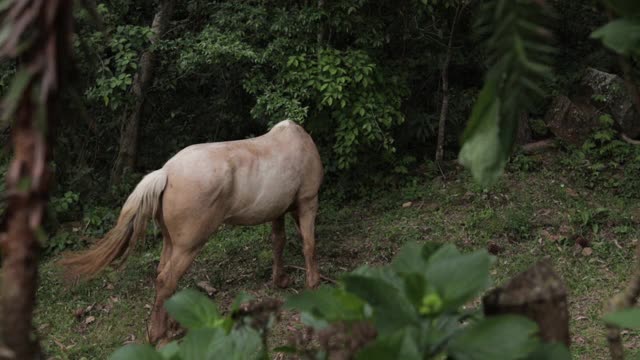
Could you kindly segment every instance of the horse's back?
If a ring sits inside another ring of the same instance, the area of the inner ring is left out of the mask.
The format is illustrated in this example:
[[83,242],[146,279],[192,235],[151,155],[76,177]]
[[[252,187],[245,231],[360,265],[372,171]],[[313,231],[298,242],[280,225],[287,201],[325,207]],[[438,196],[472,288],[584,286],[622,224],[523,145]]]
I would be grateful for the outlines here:
[[301,126],[289,121],[285,121],[278,124],[264,135],[252,139],[224,142],[192,145],[182,150],[165,164],[168,175],[168,184],[166,197],[183,204],[179,207],[193,206],[198,207],[214,205],[226,213],[224,217],[232,223],[247,224],[255,224],[271,220],[285,212],[300,197],[316,196],[322,181],[323,169],[317,149],[311,138]]

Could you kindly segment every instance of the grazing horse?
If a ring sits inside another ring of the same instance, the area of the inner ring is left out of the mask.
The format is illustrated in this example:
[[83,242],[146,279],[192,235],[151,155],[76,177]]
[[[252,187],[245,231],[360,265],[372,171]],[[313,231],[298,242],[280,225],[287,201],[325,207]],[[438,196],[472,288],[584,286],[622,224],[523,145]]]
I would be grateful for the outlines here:
[[123,262],[138,238],[144,235],[150,217],[154,217],[162,231],[163,246],[157,271],[156,296],[148,331],[149,341],[154,344],[166,336],[168,316],[163,306],[165,300],[175,292],[178,281],[192,263],[198,252],[221,224],[252,225],[272,222],[271,237],[274,255],[272,278],[277,287],[286,287],[289,281],[284,271],[282,255],[285,242],[285,214],[291,212],[301,235],[306,266],[306,285],[311,288],[316,287],[320,279],[315,252],[315,220],[318,207],[318,193],[323,177],[323,168],[318,151],[310,135],[300,126],[287,119],[274,126],[268,133],[253,139],[192,145],[180,151],[161,168],[146,175],[126,200],[116,225],[91,249],[64,257],[59,263],[66,268],[66,275],[73,279],[85,279],[94,275],[118,259]]

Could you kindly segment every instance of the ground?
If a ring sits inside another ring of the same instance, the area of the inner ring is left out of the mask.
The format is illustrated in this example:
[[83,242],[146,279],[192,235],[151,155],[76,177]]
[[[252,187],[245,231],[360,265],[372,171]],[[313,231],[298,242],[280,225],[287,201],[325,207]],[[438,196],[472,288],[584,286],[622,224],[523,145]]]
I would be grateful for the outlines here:
[[[496,186],[486,190],[473,183],[467,173],[453,164],[447,164],[441,173],[417,175],[411,183],[399,189],[379,189],[363,200],[348,202],[333,201],[331,191],[323,195],[317,226],[317,239],[321,272],[332,279],[363,264],[383,264],[389,262],[399,247],[407,241],[428,241],[451,242],[466,250],[486,248],[497,256],[492,271],[495,283],[500,284],[540,259],[547,257],[566,282],[569,292],[573,358],[579,359],[608,359],[601,317],[604,301],[623,288],[632,271],[634,247],[639,235],[640,213],[636,200],[598,188],[588,188],[580,177],[561,164],[562,152],[528,159],[525,167],[534,167],[531,173],[513,165]],[[142,342],[153,299],[153,280],[160,249],[158,241],[147,240],[147,245],[132,257],[122,271],[111,271],[88,283],[70,289],[63,285],[53,263],[57,257],[49,258],[42,267],[36,322],[47,355],[54,359],[103,359],[125,342]],[[259,297],[282,297],[303,290],[305,274],[298,269],[288,269],[295,280],[290,288],[282,290],[273,289],[270,282],[271,267],[270,228],[265,225],[253,227],[226,227],[211,239],[187,275],[181,282],[180,287],[197,287],[197,283],[205,281],[214,288],[212,297],[223,310],[227,308],[236,294],[244,291]],[[287,225],[288,242],[285,252],[286,262],[291,265],[304,266],[301,243],[290,221]],[[297,325],[296,314],[285,313],[281,322],[275,327],[273,343],[282,343]],[[636,333],[624,332],[624,343],[629,352],[636,353],[640,348],[640,338]]]

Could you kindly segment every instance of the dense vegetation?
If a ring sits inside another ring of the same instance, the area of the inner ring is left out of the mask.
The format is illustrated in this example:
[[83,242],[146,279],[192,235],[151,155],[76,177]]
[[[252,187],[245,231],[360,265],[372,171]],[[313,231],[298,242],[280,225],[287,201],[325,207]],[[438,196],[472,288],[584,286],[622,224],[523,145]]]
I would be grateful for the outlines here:
[[[446,179],[443,160],[459,159],[484,186],[496,182],[518,140],[520,127],[534,130],[524,141],[549,137],[548,125],[542,120],[555,96],[572,93],[588,67],[622,75],[628,84],[636,81],[639,38],[625,35],[637,32],[638,5],[622,0],[599,2],[550,1],[547,7],[536,1],[406,0],[395,2],[369,0],[347,1],[172,1],[115,0],[77,8],[76,71],[64,100],[65,120],[56,137],[56,188],[46,229],[54,236],[44,245],[47,256],[82,246],[105,233],[114,222],[123,199],[143,173],[159,167],[174,153],[192,143],[242,139],[260,134],[285,117],[304,125],[320,148],[327,174],[323,197],[337,203],[361,198],[375,189],[414,186],[426,177]],[[559,359],[565,356],[559,348],[540,348],[532,336],[536,327],[519,319],[479,319],[467,328],[458,325],[474,316],[458,308],[488,287],[489,258],[485,252],[463,255],[451,246],[403,251],[390,266],[382,269],[361,268],[342,278],[341,287],[289,298],[287,305],[304,312],[307,324],[319,329],[335,323],[373,321],[378,337],[357,350],[365,354],[403,353],[414,358],[450,355],[456,358],[472,358],[480,350],[490,359],[495,350],[510,358],[544,356],[535,351],[555,351]],[[621,126],[604,113],[590,135],[579,145],[561,141],[560,156],[575,185],[630,201],[639,198],[640,149],[617,138]],[[179,348],[176,342],[165,350],[164,358],[194,358],[192,351],[245,351],[262,356],[267,353],[266,335],[234,318],[220,316],[214,306],[193,293],[181,293],[169,305],[172,315],[191,330]],[[542,167],[532,158],[520,153],[511,159],[512,172],[535,173]],[[580,213],[579,230],[599,234],[599,210]],[[473,280],[445,281],[449,263],[459,263],[461,269],[479,276]],[[16,71],[16,63],[1,63],[0,91],[10,94],[9,81]],[[526,220],[519,219],[507,230],[527,240],[531,230]],[[515,340],[502,349],[494,339],[507,330]],[[200,304],[202,312],[189,315],[182,301]],[[131,347],[124,351],[146,351],[150,359],[160,356],[149,349]],[[5,154],[0,157],[0,174],[7,172]],[[401,295],[387,299],[381,294],[400,290]],[[584,233],[571,238],[583,247]],[[7,138],[7,127],[1,127],[0,137]],[[328,303],[341,306],[322,309]]]

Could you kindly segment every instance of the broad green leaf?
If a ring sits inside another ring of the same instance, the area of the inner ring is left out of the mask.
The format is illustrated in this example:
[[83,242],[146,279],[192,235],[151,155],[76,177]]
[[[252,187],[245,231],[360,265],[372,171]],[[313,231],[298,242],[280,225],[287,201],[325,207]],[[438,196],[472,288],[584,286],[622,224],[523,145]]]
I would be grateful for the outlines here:
[[468,254],[455,256],[443,259],[432,258],[425,273],[426,278],[428,283],[435,288],[443,300],[445,309],[457,308],[462,305],[480,292],[488,287],[490,283],[489,269],[490,265],[490,255],[483,250]]
[[[456,257],[461,255],[460,251],[452,244],[447,244],[439,247],[428,256],[427,261],[429,263],[433,263],[451,258]],[[424,253],[424,248],[423,251]]]
[[607,47],[620,54],[629,55],[640,52],[640,19],[624,19],[614,20],[594,31],[591,35],[592,38],[599,39]]
[[214,328],[201,328],[199,329],[193,329],[189,331],[180,345],[179,351],[180,359],[183,360],[202,360],[213,359],[213,344],[215,339],[227,337],[222,329]]
[[214,360],[221,359],[223,354],[225,360],[247,360],[258,359],[264,357],[264,352],[262,339],[256,330],[248,328],[234,329],[229,335],[216,337],[211,344],[207,359]]
[[349,275],[358,275],[378,279],[383,281],[394,287],[399,290],[403,289],[403,279],[395,272],[394,272],[390,266],[374,267],[365,265],[360,267],[359,267],[350,273]]
[[424,296],[427,291],[427,284],[425,279],[423,275],[414,273],[403,275],[404,285],[403,287],[405,295],[409,301],[413,304],[416,309],[419,309],[422,305]]
[[158,352],[162,355],[163,359],[168,360],[181,360],[179,356],[179,347],[177,341],[173,341],[163,347]]
[[633,329],[640,329],[640,308],[631,308],[625,309],[615,312],[611,313],[605,315],[603,319],[607,324],[613,325],[624,328]]
[[150,346],[148,345],[131,344],[123,347],[114,352],[109,358],[111,360],[164,360],[164,358]]
[[526,357],[526,360],[571,360],[571,355],[565,345],[560,343],[541,343],[535,351]]
[[326,320],[330,322],[335,321],[342,320],[346,321],[364,319],[364,303],[357,297],[338,288],[322,287],[313,291],[306,291],[296,295],[290,296],[285,303],[285,308],[294,309],[302,312],[306,312],[317,318]]
[[368,345],[357,354],[356,359],[359,360],[386,360],[391,359],[414,360],[418,360],[423,358],[420,354],[415,338],[411,336],[411,332],[406,329],[404,329],[387,336],[379,336],[373,343]]
[[423,273],[426,268],[426,262],[422,254],[422,246],[414,242],[410,242],[403,246],[393,260],[391,266],[394,271],[400,274],[419,273]]
[[452,339],[447,348],[447,353],[457,360],[512,360],[524,358],[534,350],[539,342],[533,336],[537,330],[537,324],[523,317],[507,315],[487,318],[469,326]]
[[381,334],[388,334],[401,328],[416,322],[418,317],[414,307],[411,304],[397,289],[382,280],[356,275],[349,275],[344,277],[344,281],[346,290],[354,294],[367,302],[373,309],[373,315],[376,326]]
[[509,154],[506,151],[500,140],[500,99],[496,96],[495,89],[489,82],[481,92],[472,112],[471,119],[468,127],[464,134],[465,139],[459,155],[459,159],[460,163],[471,171],[472,175],[476,181],[484,185],[489,185],[495,183],[503,171]]
[[196,329],[210,327],[216,327],[222,324],[223,320],[220,316],[215,304],[205,295],[193,289],[187,289],[177,293],[165,302],[165,307],[170,315],[182,325],[190,329]]

